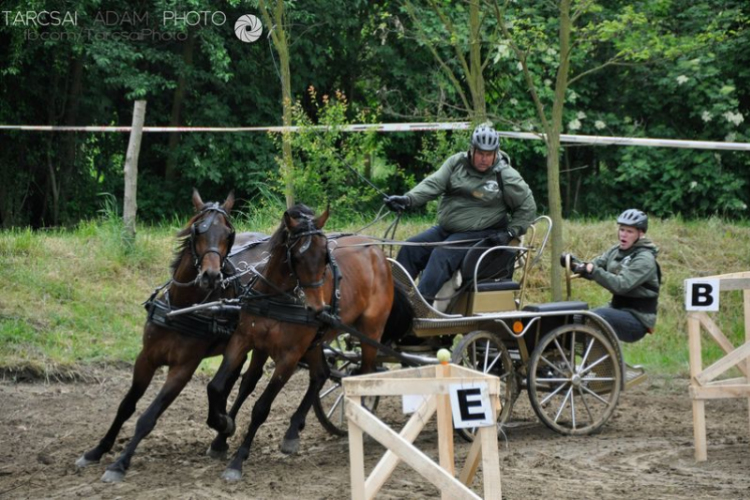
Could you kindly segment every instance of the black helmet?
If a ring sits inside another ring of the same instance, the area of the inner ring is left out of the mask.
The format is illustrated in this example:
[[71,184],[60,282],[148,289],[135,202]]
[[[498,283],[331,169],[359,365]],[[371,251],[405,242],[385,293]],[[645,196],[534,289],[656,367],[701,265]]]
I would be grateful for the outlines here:
[[471,143],[472,147],[485,151],[497,151],[499,147],[499,137],[496,131],[492,127],[484,125],[480,125],[473,131]]
[[648,228],[648,218],[645,213],[637,209],[627,209],[617,219],[617,223],[620,224],[633,227],[640,229],[645,233]]

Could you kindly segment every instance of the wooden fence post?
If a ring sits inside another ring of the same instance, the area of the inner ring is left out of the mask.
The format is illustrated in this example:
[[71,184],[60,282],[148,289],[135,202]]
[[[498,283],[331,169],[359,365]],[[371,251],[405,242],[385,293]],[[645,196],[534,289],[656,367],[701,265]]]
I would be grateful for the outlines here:
[[124,233],[123,237],[126,244],[130,245],[134,243],[136,230],[137,192],[138,157],[139,155],[142,135],[142,131],[145,118],[146,104],[145,100],[135,101],[133,114],[132,125],[124,168],[124,204],[123,211]]

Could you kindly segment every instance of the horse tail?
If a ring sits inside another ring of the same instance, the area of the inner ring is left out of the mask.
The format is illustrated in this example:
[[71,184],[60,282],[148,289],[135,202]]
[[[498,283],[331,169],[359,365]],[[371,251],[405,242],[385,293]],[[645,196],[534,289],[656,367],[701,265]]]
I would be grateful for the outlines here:
[[394,295],[393,302],[389,316],[387,320],[381,342],[385,344],[389,344],[400,339],[410,331],[412,327],[415,313],[411,303],[402,285],[394,281]]

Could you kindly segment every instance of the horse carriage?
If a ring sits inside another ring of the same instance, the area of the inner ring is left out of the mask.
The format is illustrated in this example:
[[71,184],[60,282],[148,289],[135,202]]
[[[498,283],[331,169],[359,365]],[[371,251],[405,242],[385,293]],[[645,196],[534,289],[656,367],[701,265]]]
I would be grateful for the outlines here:
[[[514,403],[523,389],[527,391],[531,407],[542,422],[556,432],[566,435],[590,434],[601,428],[614,412],[621,390],[646,378],[642,368],[625,365],[616,333],[607,322],[589,310],[586,302],[571,301],[531,304],[526,303],[532,269],[538,264],[553,225],[548,217],[542,215],[530,228],[524,240],[511,247],[485,246],[487,241],[479,242],[467,255],[457,275],[443,287],[434,307],[421,296],[413,280],[397,261],[389,258],[394,278],[406,291],[416,315],[412,325],[413,337],[409,343],[395,345],[397,352],[379,356],[379,366],[437,364],[436,351],[444,346],[452,351],[452,363],[498,376],[501,382],[501,410],[498,416],[498,426],[501,430],[511,417]],[[359,342],[352,334],[344,333],[324,347],[331,374],[330,378],[314,403],[315,413],[322,425],[332,434],[345,435],[347,431],[341,379],[359,371]],[[467,440],[473,439],[473,430],[459,429],[458,434]],[[363,402],[373,411],[377,411],[378,399]],[[569,295],[572,275],[568,264],[566,271]],[[521,275],[517,281],[512,280],[513,270]]]
[[[441,345],[452,346],[454,363],[500,377],[503,390],[498,426],[506,424],[519,391],[526,388],[534,411],[547,426],[563,434],[586,434],[601,428],[613,412],[626,381],[643,374],[626,368],[613,328],[580,302],[525,304],[531,269],[539,262],[552,226],[548,217],[540,217],[517,247],[472,247],[462,268],[468,278],[439,311],[425,301],[404,269],[395,260],[387,259],[378,239],[354,235],[327,235],[323,230],[329,211],[317,216],[304,205],[286,211],[277,231],[270,237],[254,233],[236,234],[228,216],[235,200],[231,194],[223,204],[203,202],[197,192],[192,196],[196,214],[178,235],[182,239],[173,263],[171,280],[156,290],[146,304],[148,312],[141,351],[135,363],[132,383],[103,439],[75,462],[79,468],[96,463],[112,449],[124,422],[130,418],[159,366],[169,366],[165,385],[137,422],[134,436],[101,478],[108,483],[123,480],[139,442],[151,432],[158,419],[185,386],[203,358],[223,354],[222,364],[207,388],[209,404],[207,424],[218,432],[208,451],[211,456],[225,457],[237,412],[262,377],[265,362],[272,358],[274,374],[255,404],[247,434],[223,475],[226,480],[238,480],[257,431],[270,414],[271,404],[298,366],[308,367],[310,384],[284,435],[280,450],[291,454],[299,448],[299,436],[311,406],[325,429],[343,435],[345,426],[341,381],[345,376],[385,369],[394,364],[410,366],[437,363],[436,352]],[[231,409],[226,409],[229,394],[251,350],[251,360]],[[513,282],[511,269],[520,269],[520,280]],[[364,402],[375,412],[379,400]],[[471,431],[460,431],[465,439],[472,439]],[[536,228],[547,224],[543,234]]]

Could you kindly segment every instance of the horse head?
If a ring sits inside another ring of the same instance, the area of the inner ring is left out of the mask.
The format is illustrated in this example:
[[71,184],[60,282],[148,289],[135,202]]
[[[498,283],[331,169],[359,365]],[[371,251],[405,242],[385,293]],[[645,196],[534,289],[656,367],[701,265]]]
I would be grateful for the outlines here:
[[194,217],[189,228],[189,242],[194,265],[197,272],[195,283],[205,289],[213,289],[220,283],[225,262],[234,242],[235,232],[230,219],[230,213],[235,200],[233,192],[229,194],[223,204],[203,202],[197,190],[194,189],[192,198],[193,204],[197,213]]
[[[292,276],[296,278],[296,293],[301,296],[312,290],[320,289],[324,283],[329,256],[327,245],[328,239],[322,230],[330,214],[328,207],[323,214],[315,217],[312,211],[304,205],[297,205],[284,212],[283,223],[286,236],[286,261],[290,269]],[[317,302],[322,303],[322,294]]]

